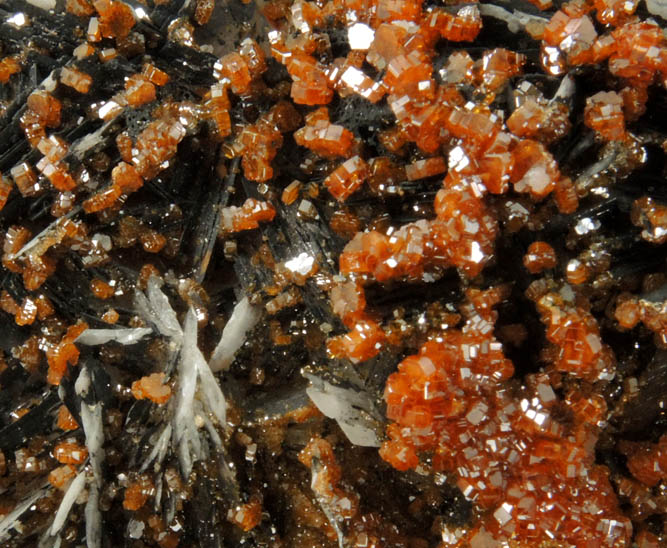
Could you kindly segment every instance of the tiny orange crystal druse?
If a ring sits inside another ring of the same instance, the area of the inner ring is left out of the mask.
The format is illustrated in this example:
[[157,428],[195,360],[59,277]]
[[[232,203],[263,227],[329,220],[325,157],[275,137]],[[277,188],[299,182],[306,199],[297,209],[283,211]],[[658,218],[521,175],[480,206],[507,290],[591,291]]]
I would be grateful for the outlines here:
[[667,205],[658,203],[650,197],[643,197],[634,201],[632,208],[632,214],[631,218],[634,225],[643,228],[641,232],[641,237],[647,241],[656,244],[661,244],[667,242]]
[[612,372],[614,364],[614,356],[610,349],[602,340],[598,323],[589,311],[567,300],[559,293],[549,292],[539,298],[536,304],[546,326],[546,338],[558,348],[552,366],[558,371],[570,373],[578,377],[593,379],[598,378],[603,378]]
[[311,470],[312,477],[311,487],[317,498],[328,507],[338,520],[346,520],[352,518],[358,510],[359,500],[356,494],[343,488],[339,483],[341,478],[341,468],[337,462],[331,444],[326,440],[319,438],[312,438],[301,451],[298,456],[300,462]]
[[621,327],[625,329],[632,329],[641,322],[647,328],[653,332],[659,344],[664,344],[667,340],[667,321],[664,304],[660,301],[656,302],[648,299],[639,299],[633,296],[626,294],[621,294],[618,299],[614,313],[614,317]]
[[647,486],[652,487],[667,479],[667,435],[662,435],[656,444],[621,441],[620,446],[621,452],[627,456],[627,465],[630,472],[636,479]]

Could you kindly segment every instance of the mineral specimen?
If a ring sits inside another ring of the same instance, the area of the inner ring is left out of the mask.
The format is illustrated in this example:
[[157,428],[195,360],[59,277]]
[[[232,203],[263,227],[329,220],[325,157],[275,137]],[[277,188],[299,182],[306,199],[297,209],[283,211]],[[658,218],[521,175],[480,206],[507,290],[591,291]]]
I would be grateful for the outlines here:
[[539,0],[461,3],[406,0],[293,0],[239,1],[7,0],[0,9],[0,235],[2,247],[0,286],[0,545],[11,547],[154,547],[399,548],[657,547],[667,545],[667,232],[666,155],[667,51],[664,2],[653,0]]

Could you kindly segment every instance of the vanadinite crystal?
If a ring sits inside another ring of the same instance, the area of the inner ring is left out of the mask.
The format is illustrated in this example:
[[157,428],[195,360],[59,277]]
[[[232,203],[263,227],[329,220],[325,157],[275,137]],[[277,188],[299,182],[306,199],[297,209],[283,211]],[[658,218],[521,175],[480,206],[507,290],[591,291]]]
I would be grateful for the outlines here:
[[[421,347],[419,354],[407,357],[399,365],[398,371],[389,377],[385,391],[388,417],[395,422],[386,431],[389,437],[380,450],[381,456],[401,471],[419,465],[419,453],[432,452],[432,468],[453,473],[463,494],[489,512],[480,527],[498,540],[517,538],[529,539],[537,545],[554,538],[569,545],[584,545],[598,535],[598,524],[602,522],[611,525],[599,543],[610,546],[623,545],[628,541],[631,529],[629,520],[621,514],[605,472],[594,464],[593,446],[604,408],[604,401],[571,394],[560,401],[553,390],[548,375],[533,375],[525,379],[526,384],[516,396],[505,383],[515,371],[492,334],[496,316],[491,308],[499,296],[495,289],[471,296],[471,306],[465,326],[459,331],[451,331]],[[555,416],[560,408],[573,412],[574,425],[561,423]],[[473,531],[464,537],[471,542],[479,533]]]
[[528,248],[526,255],[524,256],[523,263],[527,270],[533,274],[537,274],[546,269],[554,268],[557,263],[557,258],[554,250],[548,243],[537,241],[539,242],[533,242]]
[[132,384],[132,394],[137,399],[142,399],[147,398],[156,403],[161,404],[165,403],[171,398],[171,388],[164,384],[165,378],[164,373],[155,373],[142,378]]
[[23,548],[193,547],[360,548],[659,548],[667,544],[667,131],[667,11],[664,0],[553,0],[444,2],[409,0],[195,0],[191,2],[100,0],[10,0],[0,12],[0,404],[0,546]]

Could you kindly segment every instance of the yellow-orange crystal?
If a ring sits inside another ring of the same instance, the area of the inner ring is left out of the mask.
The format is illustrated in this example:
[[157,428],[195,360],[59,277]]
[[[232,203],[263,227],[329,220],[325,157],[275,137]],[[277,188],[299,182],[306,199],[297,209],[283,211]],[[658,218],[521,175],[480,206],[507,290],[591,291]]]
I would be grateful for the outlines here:
[[50,484],[54,487],[61,490],[65,490],[68,485],[76,475],[76,468],[70,464],[65,464],[67,465],[60,466],[52,470],[49,474],[48,479]]
[[79,426],[76,421],[65,405],[61,405],[58,410],[57,419],[57,427],[65,431],[76,430]]
[[18,57],[14,56],[7,56],[0,60],[0,83],[4,84],[8,82],[11,75],[15,74],[21,71],[21,65]]
[[359,156],[354,156],[340,165],[337,169],[328,176],[324,182],[330,192],[339,202],[343,202],[361,186],[369,175],[367,163]]
[[530,244],[523,260],[524,265],[531,274],[537,274],[546,269],[550,269],[555,267],[557,263],[557,257],[553,248],[545,242],[539,241]]
[[49,369],[47,375],[47,381],[49,384],[58,385],[65,373],[68,365],[75,365],[78,361],[79,355],[79,351],[73,342],[80,334],[88,328],[87,324],[80,322],[68,328],[66,333],[58,344],[48,349],[46,353]]
[[129,77],[125,83],[125,98],[130,106],[137,107],[156,99],[156,92],[155,85],[142,74],[136,74]]
[[350,131],[340,125],[330,124],[328,110],[324,107],[316,110],[305,117],[306,125],[294,133],[294,138],[296,143],[324,156],[345,156],[351,148],[354,136]]
[[625,127],[623,109],[623,99],[616,92],[600,92],[586,99],[586,107],[584,113],[584,120],[586,124],[600,134],[604,139],[611,140],[621,140],[625,135]]
[[114,295],[115,290],[113,286],[108,283],[96,278],[91,281],[90,285],[92,293],[99,299],[107,299]]
[[158,404],[164,404],[171,398],[171,389],[169,385],[165,384],[165,373],[154,373],[133,382],[132,387],[132,394],[137,399],[148,399]]
[[123,502],[123,508],[127,510],[134,511],[138,510],[145,504],[149,497],[153,495],[155,487],[151,479],[147,475],[143,474],[130,484],[125,490]]
[[70,87],[83,94],[88,93],[93,81],[91,76],[87,74],[72,68],[64,67],[61,71],[60,79],[61,83]]
[[53,450],[53,455],[56,460],[62,464],[81,464],[88,458],[88,451],[85,446],[82,446],[74,442],[63,441],[57,444]]
[[259,222],[268,222],[274,219],[276,213],[275,209],[270,203],[257,200],[252,198],[248,198],[241,207],[231,206],[223,209],[222,214],[221,230],[229,232],[235,232],[257,228],[259,227]]
[[124,38],[128,35],[135,24],[136,23],[132,9],[128,5],[121,1],[99,0],[95,0],[93,4],[98,12],[99,16],[100,32],[106,38]]
[[250,502],[237,506],[229,510],[227,517],[228,520],[236,525],[246,532],[251,530],[260,523],[262,515],[262,508],[261,503],[257,500],[251,500]]
[[42,90],[36,90],[29,95],[27,101],[28,108],[40,116],[47,127],[56,127],[60,124],[61,116],[61,105],[60,101],[47,92]]

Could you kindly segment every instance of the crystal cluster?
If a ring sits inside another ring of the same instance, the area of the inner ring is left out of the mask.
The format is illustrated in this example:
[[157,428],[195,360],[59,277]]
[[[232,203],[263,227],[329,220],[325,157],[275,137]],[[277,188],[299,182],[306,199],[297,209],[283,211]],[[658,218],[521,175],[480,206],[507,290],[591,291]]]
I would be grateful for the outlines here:
[[[462,181],[437,192],[435,203],[437,218],[433,221],[424,220],[403,226],[389,235],[375,231],[359,233],[347,244],[339,260],[340,271],[345,274],[368,275],[380,282],[396,279],[418,280],[438,272],[449,266],[457,266],[467,276],[474,277],[479,273],[492,254],[497,225],[494,219],[487,213],[476,188]],[[383,335],[375,322],[366,320],[354,324],[349,316],[342,319],[353,328],[348,334],[332,339],[328,347],[331,354],[338,357],[346,356],[356,361],[369,359],[380,351]]]
[[306,125],[293,133],[296,144],[306,147],[316,153],[325,156],[346,156],[350,150],[355,136],[348,130],[342,126],[330,123],[328,111],[326,107],[321,107],[306,116],[305,119]]
[[[492,333],[497,314],[491,308],[502,298],[498,289],[483,292],[470,291],[466,322],[461,330],[449,330],[421,347],[419,353],[405,358],[388,380],[385,390],[388,417],[394,421],[387,429],[389,440],[382,445],[380,455],[400,471],[415,468],[420,464],[419,454],[430,453],[432,469],[454,474],[461,493],[487,511],[481,525],[463,535],[455,535],[444,545],[461,546],[477,542],[488,535],[500,542],[518,538],[536,545],[553,539],[565,545],[583,545],[593,541],[605,546],[624,546],[630,539],[631,523],[621,513],[604,467],[595,466],[593,449],[605,412],[605,402],[597,397],[584,397],[574,392],[561,399],[555,394],[548,374],[527,375],[518,394],[507,382],[515,370]],[[565,410],[572,414],[573,422],[566,424],[557,418]]]
[[667,436],[663,435],[656,444],[651,444],[632,442],[622,442],[620,448],[621,452],[627,456],[627,466],[633,476],[642,483],[650,487],[657,485],[660,481],[664,481],[667,477]]
[[569,373],[578,377],[593,379],[600,379],[613,375],[613,368],[615,360],[610,348],[602,342],[598,323],[588,311],[567,299],[568,295],[564,297],[562,293],[548,292],[535,302],[546,326],[546,339],[555,346],[553,367],[556,371]]
[[79,359],[80,353],[77,347],[74,343],[76,339],[88,326],[83,322],[69,327],[59,342],[46,350],[46,356],[49,367],[46,381],[50,384],[58,385],[67,371],[68,366],[72,366],[76,365]]
[[663,301],[653,301],[645,299],[640,299],[627,294],[621,294],[618,299],[614,313],[614,317],[618,322],[620,326],[626,329],[631,329],[641,322],[650,330],[654,333],[656,339],[660,346],[664,347],[667,343],[667,304]]
[[662,204],[657,203],[649,197],[638,198],[633,204],[632,215],[633,224],[643,229],[641,233],[642,238],[654,244],[662,244],[667,242],[667,206]]
[[222,211],[221,231],[235,232],[252,229],[259,227],[259,222],[271,221],[275,216],[276,212],[274,207],[271,204],[250,198],[248,198],[241,207],[231,206]]
[[0,544],[15,546],[236,546],[394,548],[609,547],[657,548],[667,543],[667,435],[664,431],[667,347],[665,153],[664,111],[667,62],[664,3],[656,0],[529,0],[529,5],[378,0],[244,0],[216,6],[214,0],[135,2],[116,0],[35,1],[12,15],[13,3],[0,16],[0,128],[4,143],[0,159],[1,326],[0,357]]
[[171,398],[171,388],[164,384],[165,378],[164,373],[154,373],[140,379],[132,384],[132,394],[137,400],[146,398],[157,404],[164,404]]

